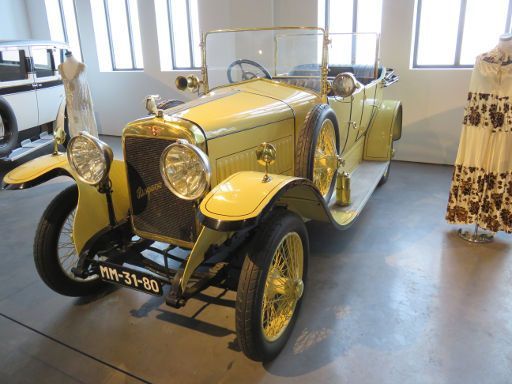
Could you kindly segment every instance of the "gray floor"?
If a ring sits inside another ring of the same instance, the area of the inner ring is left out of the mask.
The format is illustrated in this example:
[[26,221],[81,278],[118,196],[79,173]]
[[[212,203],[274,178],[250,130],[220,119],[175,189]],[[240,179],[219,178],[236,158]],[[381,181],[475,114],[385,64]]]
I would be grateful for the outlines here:
[[68,182],[63,178],[27,191],[0,191],[1,232],[0,255],[4,263],[0,271],[0,383],[135,383],[143,381],[157,383],[312,383],[512,383],[512,239],[500,233],[490,245],[471,245],[460,240],[443,220],[451,172],[450,167],[394,162],[389,182],[375,193],[357,223],[346,232],[338,232],[325,225],[310,222],[311,255],[308,287],[299,320],[284,352],[272,363],[264,365],[248,361],[238,349],[234,326],[233,293],[211,288],[180,310],[169,308],[158,299],[126,289],[117,289],[89,300],[62,297],[52,292],[38,279],[32,260],[32,241],[37,222],[45,206]]

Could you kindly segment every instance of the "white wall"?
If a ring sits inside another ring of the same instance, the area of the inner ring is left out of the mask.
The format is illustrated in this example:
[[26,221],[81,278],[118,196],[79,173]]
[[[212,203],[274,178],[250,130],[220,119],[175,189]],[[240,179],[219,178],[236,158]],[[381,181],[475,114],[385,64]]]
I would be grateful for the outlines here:
[[[386,66],[395,68],[401,77],[399,82],[386,90],[385,97],[402,100],[404,107],[403,137],[397,145],[397,159],[424,162],[452,164],[455,157],[471,70],[413,70],[409,69],[414,10],[414,0],[383,0],[382,49],[382,61]],[[145,70],[141,72],[99,72],[90,7],[88,0],[76,1],[78,21],[84,59],[88,66],[88,77],[94,101],[100,131],[105,134],[120,135],[122,128],[127,122],[145,114],[142,101],[146,94],[158,94],[167,98],[191,99],[193,95],[176,91],[174,84],[175,76],[184,72],[160,72],[154,9],[152,0],[139,0],[139,6]],[[316,0],[199,0],[200,20],[200,30],[236,27],[245,27],[280,25],[316,25],[317,19]],[[30,11],[29,28],[21,26],[4,27],[4,22],[0,24],[0,39],[8,32],[21,35],[29,30],[32,38],[49,39],[49,32],[45,16],[44,0],[0,0],[2,7],[1,18],[10,19],[4,11],[4,3],[16,10],[10,13],[23,11],[23,3]]]
[[27,17],[27,14],[24,1],[16,0],[0,0],[0,39],[13,40],[30,39],[32,35]]
[[381,51],[382,62],[387,66],[394,68],[400,76],[400,81],[387,89],[384,97],[402,100],[404,111],[403,137],[396,145],[396,159],[432,163],[453,164],[456,155],[462,123],[464,105],[467,98],[471,70],[465,69],[440,70],[410,69],[410,56],[413,31],[414,1],[408,0],[383,0],[383,7]]
[[[151,94],[158,94],[164,98],[171,98],[184,100],[193,98],[192,94],[177,91],[173,84],[177,74],[185,74],[189,72],[160,72],[159,57],[157,42],[156,19],[153,1],[145,0],[139,0],[139,10],[144,62],[144,72],[129,71],[105,72],[100,72],[98,65],[90,5],[88,1],[76,1],[77,15],[82,45],[83,56],[88,68],[88,77],[94,102],[98,125],[101,132],[105,134],[120,135],[125,124],[130,121],[146,114],[143,102],[145,96]],[[200,19],[201,29],[210,29],[221,28],[230,18],[229,0],[218,0],[214,2],[206,0],[200,0]],[[228,12],[217,12],[218,8]]]

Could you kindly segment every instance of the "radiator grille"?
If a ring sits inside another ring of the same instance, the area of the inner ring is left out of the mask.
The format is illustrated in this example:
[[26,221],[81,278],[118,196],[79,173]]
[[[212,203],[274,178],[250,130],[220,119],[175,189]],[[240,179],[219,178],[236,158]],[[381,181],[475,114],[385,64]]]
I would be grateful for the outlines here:
[[163,182],[159,168],[160,157],[163,150],[173,141],[162,139],[153,138],[125,137],[125,152],[132,211],[133,223],[136,231],[143,232],[153,235],[153,239],[157,240],[161,237],[172,239],[177,239],[188,242],[192,242],[196,240],[195,210],[193,202],[182,200],[169,191]]

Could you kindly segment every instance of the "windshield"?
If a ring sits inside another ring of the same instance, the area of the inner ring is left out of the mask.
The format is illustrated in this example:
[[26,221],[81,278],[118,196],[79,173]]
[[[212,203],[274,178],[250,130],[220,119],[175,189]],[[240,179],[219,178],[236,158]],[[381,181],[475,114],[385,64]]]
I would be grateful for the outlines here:
[[323,29],[313,28],[284,28],[253,30],[229,31],[216,31],[208,33],[206,37],[206,65],[209,89],[255,78],[269,78],[286,81],[292,78],[305,78],[316,80],[320,84],[321,73],[323,38]]

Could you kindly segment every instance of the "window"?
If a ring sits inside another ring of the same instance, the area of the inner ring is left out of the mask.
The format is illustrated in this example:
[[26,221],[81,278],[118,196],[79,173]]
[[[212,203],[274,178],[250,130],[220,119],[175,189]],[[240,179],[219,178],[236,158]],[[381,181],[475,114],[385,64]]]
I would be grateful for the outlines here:
[[15,50],[8,50],[0,51],[0,81],[9,81],[22,80],[27,78],[28,76],[23,64],[24,54],[17,49]]
[[102,71],[115,70],[139,70],[143,69],[143,62],[142,49],[137,0],[91,0],[91,6],[100,68]]
[[34,70],[38,78],[54,76],[53,52],[51,49],[41,48],[31,48],[31,53],[33,60]]
[[486,0],[417,0],[416,9],[416,27],[414,44],[413,67],[419,68],[440,67],[472,67],[475,61],[476,56],[489,50],[496,45],[499,35],[510,31],[510,27],[512,8],[512,0],[493,0],[492,5]]
[[68,43],[73,54],[78,60],[82,60],[81,48],[80,44],[79,35],[76,18],[76,14],[74,0],[45,0],[45,3],[51,39],[57,41],[64,41]]
[[336,37],[335,33],[380,33],[381,29],[382,7],[382,0],[318,0],[318,25],[329,29],[332,43],[329,54],[331,62],[343,63],[370,62],[374,57],[366,57],[369,52],[374,54],[375,50],[375,35],[350,39],[345,36]]
[[199,68],[201,64],[200,36],[199,27],[198,0],[154,0],[156,15],[161,68],[163,71],[177,69],[188,69]]

